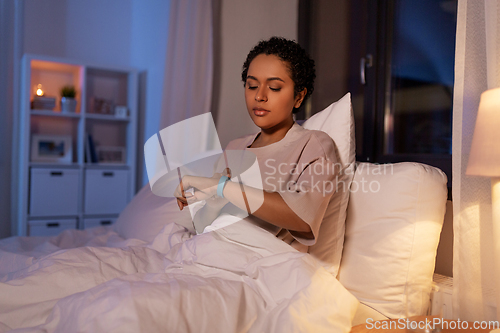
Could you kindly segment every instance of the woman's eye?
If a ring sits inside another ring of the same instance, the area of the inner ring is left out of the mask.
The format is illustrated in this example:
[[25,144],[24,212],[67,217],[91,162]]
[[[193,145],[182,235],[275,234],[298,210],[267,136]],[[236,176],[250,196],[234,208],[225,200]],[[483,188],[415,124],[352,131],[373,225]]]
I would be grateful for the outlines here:
[[248,85],[248,89],[250,90],[254,90],[257,89],[257,86],[252,86]]
[[281,90],[281,88],[276,88],[270,87],[270,90],[277,92]]

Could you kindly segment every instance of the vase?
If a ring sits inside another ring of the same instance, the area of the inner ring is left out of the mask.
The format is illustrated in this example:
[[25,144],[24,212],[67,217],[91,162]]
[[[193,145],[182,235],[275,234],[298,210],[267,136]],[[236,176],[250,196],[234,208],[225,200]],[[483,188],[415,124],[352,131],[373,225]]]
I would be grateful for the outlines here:
[[61,100],[61,112],[66,113],[72,113],[76,112],[76,109],[77,103],[76,99],[67,97],[62,97]]

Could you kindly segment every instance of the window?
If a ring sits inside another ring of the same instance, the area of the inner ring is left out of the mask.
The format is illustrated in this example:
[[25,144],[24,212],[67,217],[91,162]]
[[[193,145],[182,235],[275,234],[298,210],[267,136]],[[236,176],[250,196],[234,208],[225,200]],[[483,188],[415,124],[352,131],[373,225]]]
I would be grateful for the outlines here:
[[[313,112],[319,111],[347,91],[351,92],[356,121],[357,160],[378,163],[389,163],[405,161],[414,161],[436,166],[446,173],[451,188],[451,144],[454,59],[457,0],[343,0],[334,2],[323,0],[308,1],[304,0],[300,2],[299,33],[299,42],[307,48],[317,63],[318,85],[328,81],[326,74],[331,82],[342,81],[344,85],[338,85],[338,91],[329,92],[331,100],[322,100],[323,96],[313,94],[311,106]],[[343,50],[342,54],[324,56],[325,50]],[[332,73],[331,68],[346,68],[346,74],[339,69]],[[325,29],[330,29],[331,33],[326,36]]]

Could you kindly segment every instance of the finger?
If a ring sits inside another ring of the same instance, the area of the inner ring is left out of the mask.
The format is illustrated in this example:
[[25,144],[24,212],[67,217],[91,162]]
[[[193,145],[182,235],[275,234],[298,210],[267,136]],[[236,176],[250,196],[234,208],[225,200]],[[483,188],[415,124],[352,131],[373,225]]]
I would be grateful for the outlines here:
[[229,167],[227,167],[226,169],[225,167],[224,174],[229,178],[231,178],[231,171]]
[[177,198],[177,202],[178,206],[181,211],[183,210],[183,205],[181,201]]
[[225,150],[224,149],[223,154],[226,167],[227,170],[228,168],[229,174],[229,175],[227,175],[230,179],[230,172],[229,165],[227,155]]
[[183,197],[177,197],[177,200],[183,204],[185,205],[187,202],[187,198]]

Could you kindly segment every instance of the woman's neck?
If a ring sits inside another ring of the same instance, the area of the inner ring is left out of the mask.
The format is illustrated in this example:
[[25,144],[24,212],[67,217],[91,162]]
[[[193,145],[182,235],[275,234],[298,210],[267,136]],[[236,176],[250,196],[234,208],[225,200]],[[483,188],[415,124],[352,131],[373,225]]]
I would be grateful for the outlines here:
[[261,129],[261,131],[253,143],[252,142],[251,148],[257,148],[262,147],[281,141],[285,137],[287,133],[293,125],[294,123],[293,119],[291,119],[277,128],[275,127],[267,129]]

